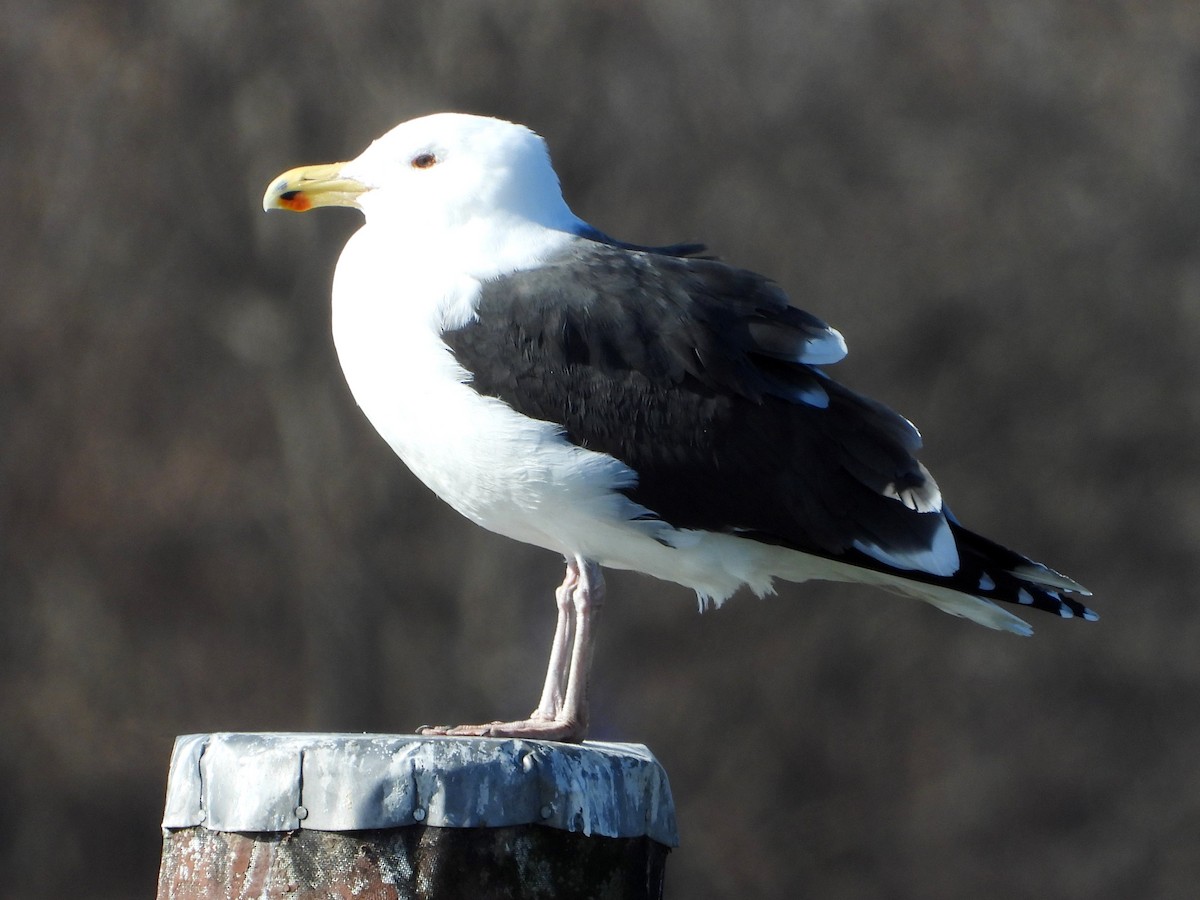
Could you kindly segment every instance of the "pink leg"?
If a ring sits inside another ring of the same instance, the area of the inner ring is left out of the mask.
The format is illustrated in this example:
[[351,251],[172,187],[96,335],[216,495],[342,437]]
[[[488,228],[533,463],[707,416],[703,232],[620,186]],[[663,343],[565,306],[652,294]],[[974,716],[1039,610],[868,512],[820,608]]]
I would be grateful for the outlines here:
[[580,743],[584,738],[588,727],[588,683],[594,647],[594,628],[596,615],[605,598],[605,585],[600,567],[594,562],[578,557],[568,561],[563,584],[557,589],[558,619],[544,688],[538,708],[528,719],[509,722],[494,722],[484,725],[421,727],[418,733],[463,736],[523,737]]
[[579,583],[579,567],[574,559],[567,561],[564,581],[555,592],[558,614],[556,629],[547,670],[547,674],[540,702],[531,719],[552,720],[561,713],[568,679],[568,660],[574,638],[573,594]]
[[571,595],[575,614],[575,637],[570,661],[565,698],[561,715],[563,719],[577,723],[582,736],[587,731],[589,724],[588,689],[595,642],[594,629],[599,610],[603,606],[606,590],[601,568],[592,561],[580,560],[579,583]]

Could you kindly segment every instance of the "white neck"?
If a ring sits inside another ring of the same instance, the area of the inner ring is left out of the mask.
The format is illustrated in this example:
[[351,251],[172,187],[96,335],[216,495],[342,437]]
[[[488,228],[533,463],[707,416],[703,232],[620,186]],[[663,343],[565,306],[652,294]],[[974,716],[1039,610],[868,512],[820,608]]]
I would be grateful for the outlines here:
[[368,222],[354,239],[374,246],[393,267],[413,275],[423,271],[482,279],[535,266],[573,237],[582,224],[564,205],[562,215],[551,221],[536,221],[519,214],[492,213],[486,217],[473,216],[455,223],[430,223],[410,216],[393,218],[368,211]]

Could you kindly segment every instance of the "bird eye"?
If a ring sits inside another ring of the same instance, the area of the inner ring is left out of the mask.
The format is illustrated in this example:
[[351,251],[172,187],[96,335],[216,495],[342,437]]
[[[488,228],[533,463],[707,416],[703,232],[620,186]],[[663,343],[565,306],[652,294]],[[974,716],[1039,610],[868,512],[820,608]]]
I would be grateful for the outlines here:
[[432,153],[425,152],[420,154],[413,158],[411,164],[413,168],[422,169],[427,169],[431,167],[438,161],[436,156]]

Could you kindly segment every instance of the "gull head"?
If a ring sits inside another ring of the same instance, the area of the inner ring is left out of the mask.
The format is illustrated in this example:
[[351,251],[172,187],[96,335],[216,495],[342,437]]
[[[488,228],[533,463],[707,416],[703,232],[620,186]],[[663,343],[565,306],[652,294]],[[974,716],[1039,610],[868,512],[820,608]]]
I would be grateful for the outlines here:
[[264,196],[263,207],[303,211],[321,206],[347,206],[361,209],[369,221],[384,219],[432,228],[457,227],[478,219],[506,218],[529,221],[552,228],[568,227],[575,220],[566,206],[543,139],[525,126],[493,118],[455,113],[441,113],[406,121],[381,136],[356,158],[347,162],[297,167],[273,179]]

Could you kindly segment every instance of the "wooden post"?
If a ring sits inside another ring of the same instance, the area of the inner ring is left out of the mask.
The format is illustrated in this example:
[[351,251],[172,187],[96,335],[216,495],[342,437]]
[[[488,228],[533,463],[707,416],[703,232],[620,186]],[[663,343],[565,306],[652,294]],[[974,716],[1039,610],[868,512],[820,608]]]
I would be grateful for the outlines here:
[[306,900],[349,897],[435,900],[521,898],[624,900],[661,897],[666,855],[678,843],[672,799],[665,772],[644,746],[590,742],[580,745],[510,739],[419,736],[227,733],[178,737],[169,773],[158,899],[235,898]]

